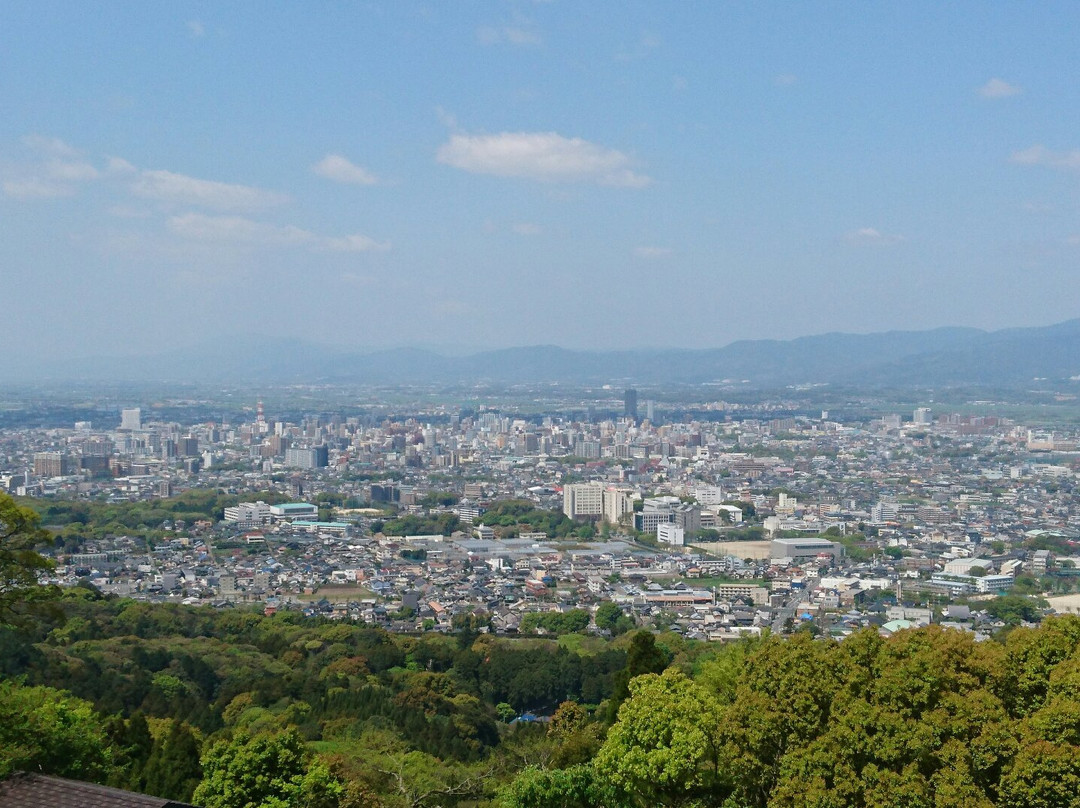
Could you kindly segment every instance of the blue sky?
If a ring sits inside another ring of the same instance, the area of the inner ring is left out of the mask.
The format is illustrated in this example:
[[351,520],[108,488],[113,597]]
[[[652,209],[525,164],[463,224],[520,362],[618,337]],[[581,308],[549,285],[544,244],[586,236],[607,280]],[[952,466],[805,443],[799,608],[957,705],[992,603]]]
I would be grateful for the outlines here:
[[833,330],[862,332],[958,325],[992,328],[1045,324],[1080,316],[1080,53],[1080,5],[1073,3],[574,3],[554,2],[341,3],[3,3],[0,7],[0,275],[9,345],[29,358],[151,352],[229,334],[278,335],[355,348],[412,344],[487,347],[549,343],[573,348],[714,347],[742,338],[787,338]]

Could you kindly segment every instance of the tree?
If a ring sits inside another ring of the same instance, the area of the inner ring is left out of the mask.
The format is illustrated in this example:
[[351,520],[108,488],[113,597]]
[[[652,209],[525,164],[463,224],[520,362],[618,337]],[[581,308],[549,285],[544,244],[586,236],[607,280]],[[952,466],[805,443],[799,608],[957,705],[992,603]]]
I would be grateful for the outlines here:
[[606,601],[597,608],[594,619],[597,628],[608,631],[614,634],[617,623],[619,618],[624,616],[621,608],[614,603]]
[[592,767],[587,765],[579,765],[564,769],[546,770],[530,766],[522,770],[509,785],[501,791],[498,805],[502,808],[596,808],[613,803],[603,784],[598,782]]
[[188,726],[178,721],[173,721],[167,735],[156,742],[145,767],[143,790],[153,795],[184,802],[190,800],[202,777],[202,770],[199,757],[200,750],[198,741]]
[[0,781],[16,771],[31,771],[84,780],[104,782],[112,771],[114,751],[106,735],[104,725],[90,703],[50,687],[24,687],[11,682],[0,682]]
[[670,663],[670,658],[664,650],[656,645],[655,636],[651,632],[642,630],[636,633],[632,639],[628,650],[626,667],[616,674],[612,696],[608,703],[607,720],[614,723],[620,706],[630,694],[629,684],[634,677],[650,673],[662,673]]
[[250,737],[241,733],[231,740],[215,743],[202,759],[204,778],[193,794],[193,802],[206,808],[337,808],[344,789],[323,764],[312,761],[302,739],[294,729],[281,734]]
[[1036,741],[1021,750],[1012,766],[1002,778],[1000,805],[1006,808],[1072,808],[1078,804],[1077,796],[1080,792],[1080,759],[1076,747],[1052,744],[1044,741]]
[[1039,621],[1043,609],[1049,605],[1040,598],[1030,598],[1022,595],[1008,594],[995,598],[986,605],[986,612],[1010,625],[1018,625],[1023,622],[1035,623]]
[[39,574],[53,569],[53,562],[40,554],[34,548],[50,541],[49,533],[39,527],[40,516],[31,509],[19,506],[9,495],[0,493],[0,625],[22,625],[29,614],[43,606],[53,603],[59,598],[59,588],[55,586],[43,586],[39,584]]
[[630,682],[630,693],[594,762],[597,772],[631,801],[645,806],[680,805],[724,789],[719,780],[721,707],[700,687],[675,668],[670,668],[663,673],[640,676]]

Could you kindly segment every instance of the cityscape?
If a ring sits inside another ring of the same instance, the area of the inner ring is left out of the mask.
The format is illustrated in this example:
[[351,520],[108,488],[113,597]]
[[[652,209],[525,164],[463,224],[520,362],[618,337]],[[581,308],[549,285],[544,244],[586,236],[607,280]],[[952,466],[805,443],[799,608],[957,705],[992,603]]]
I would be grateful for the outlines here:
[[[671,422],[653,398],[609,387],[572,403],[576,410],[514,412],[433,405],[408,417],[344,411],[284,420],[256,400],[225,422],[160,421],[149,407],[123,407],[109,421],[79,421],[63,427],[3,429],[0,482],[10,494],[32,504],[57,536],[55,581],[67,587],[85,581],[104,593],[158,602],[229,606],[258,603],[267,614],[286,609],[383,626],[392,631],[453,630],[455,617],[478,614],[495,633],[543,632],[543,614],[583,611],[592,617],[600,603],[615,603],[632,625],[676,631],[689,638],[716,641],[805,628],[839,637],[869,626],[886,633],[936,621],[987,637],[1006,623],[992,608],[996,598],[1013,591],[1046,596],[1048,608],[1064,614],[1080,608],[1079,513],[1074,497],[1078,432],[997,416],[935,411],[933,406],[858,418],[795,414],[798,402],[778,400],[742,407],[718,399]],[[194,520],[168,519],[135,530],[85,530],[71,512],[50,524],[50,503],[181,503],[185,493],[210,490],[234,503]]]

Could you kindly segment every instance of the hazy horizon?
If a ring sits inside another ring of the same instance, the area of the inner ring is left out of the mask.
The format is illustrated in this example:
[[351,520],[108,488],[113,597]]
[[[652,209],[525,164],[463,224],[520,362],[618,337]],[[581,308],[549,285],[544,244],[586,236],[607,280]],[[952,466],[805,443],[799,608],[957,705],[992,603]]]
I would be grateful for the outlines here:
[[7,113],[0,122],[0,268],[9,350],[28,363],[71,357],[150,355],[239,334],[268,334],[361,350],[442,345],[460,353],[541,344],[584,350],[725,346],[733,341],[960,326],[995,330],[1060,322],[1080,315],[1080,287],[1074,276],[1080,253],[1080,103],[1077,5],[1004,6],[915,4],[870,6],[605,3],[521,2],[444,6],[405,2],[318,8],[202,4],[8,4],[1,8],[0,98]]
[[290,344],[344,354],[362,354],[409,350],[426,351],[450,357],[462,357],[482,353],[540,348],[551,348],[582,353],[650,352],[655,351],[698,351],[719,350],[741,342],[779,342],[783,343],[832,335],[865,336],[892,333],[910,333],[939,330],[972,328],[987,333],[1010,330],[1014,328],[1037,328],[1061,325],[1055,322],[1021,326],[1006,325],[994,328],[981,328],[946,324],[925,329],[912,329],[902,328],[862,331],[836,329],[798,335],[785,339],[769,337],[751,338],[738,337],[722,344],[712,345],[668,344],[643,344],[594,348],[559,344],[555,342],[499,345],[470,345],[432,342],[392,343],[381,345],[363,345],[339,343],[309,338],[303,335],[291,335],[248,333],[223,333],[217,336],[208,336],[125,352],[68,352],[39,359],[46,362],[61,360],[98,359],[152,358],[173,353],[183,354],[216,343],[232,346],[251,347],[261,343],[271,346]]

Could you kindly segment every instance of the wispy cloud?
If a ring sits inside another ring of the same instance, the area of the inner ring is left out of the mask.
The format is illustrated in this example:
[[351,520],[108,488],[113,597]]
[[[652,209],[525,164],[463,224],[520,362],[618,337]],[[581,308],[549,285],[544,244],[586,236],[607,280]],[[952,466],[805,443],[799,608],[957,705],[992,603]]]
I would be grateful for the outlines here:
[[342,155],[334,154],[328,154],[319,162],[312,167],[313,172],[325,178],[339,183],[361,185],[373,185],[378,182],[378,178],[364,168],[354,164]]
[[508,25],[506,26],[480,26],[476,32],[477,40],[482,44],[486,45],[507,44],[517,46],[535,46],[542,43],[542,38],[535,28],[530,26]]
[[1023,91],[1019,86],[1009,83],[999,78],[992,78],[976,90],[981,97],[988,99],[999,99],[1014,96],[1019,94]]
[[884,233],[873,227],[865,227],[847,233],[845,237],[848,242],[865,245],[888,246],[898,244],[904,240],[903,235]]
[[137,171],[134,165],[122,158],[116,157],[109,157],[107,163],[107,171],[112,174],[131,174]]
[[96,167],[82,159],[81,152],[58,138],[33,134],[25,136],[22,140],[24,145],[37,155],[35,162],[16,172],[22,176],[10,177],[2,183],[3,194],[10,198],[27,200],[69,197],[76,194],[76,184],[98,179],[102,174]]
[[53,181],[33,177],[21,180],[9,180],[2,183],[3,193],[10,198],[24,200],[57,198],[74,196],[75,190],[72,186]]
[[60,139],[55,137],[32,134],[21,138],[24,145],[41,154],[54,157],[71,159],[81,156],[81,152]]
[[796,75],[788,73],[774,75],[773,81],[774,85],[787,87],[796,84],[798,80]]
[[75,182],[87,181],[97,179],[101,173],[91,164],[80,161],[71,161],[54,158],[47,161],[44,166],[45,172],[53,179],[61,181]]
[[1023,165],[1037,165],[1063,169],[1080,170],[1080,150],[1076,149],[1065,151],[1053,151],[1040,144],[1026,149],[1014,152],[1010,158],[1012,162]]
[[567,138],[553,132],[541,133],[507,132],[494,135],[475,135],[455,134],[438,150],[437,159],[442,163],[474,173],[516,178],[523,178],[546,182],[593,182],[601,185],[638,188],[647,186],[651,179],[630,169],[630,157],[619,151],[605,148],[580,138]]
[[281,226],[237,216],[213,216],[197,213],[189,213],[171,217],[168,221],[168,227],[173,233],[191,240],[234,243],[260,247],[298,247],[325,251],[355,253],[388,250],[390,245],[360,234],[332,237],[322,236],[296,226]]
[[542,228],[534,223],[522,222],[513,224],[511,228],[515,234],[523,236],[534,236],[542,233]]
[[145,170],[130,188],[135,195],[167,202],[205,207],[226,211],[259,209],[280,204],[289,199],[285,194],[249,186],[200,179],[164,170]]
[[637,257],[645,259],[656,259],[666,257],[672,254],[673,250],[669,247],[649,246],[639,246],[634,249],[634,253]]
[[205,36],[205,28],[201,21],[197,20],[191,20],[186,23],[186,26],[191,35],[198,38]]

